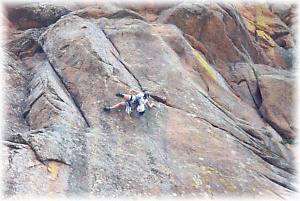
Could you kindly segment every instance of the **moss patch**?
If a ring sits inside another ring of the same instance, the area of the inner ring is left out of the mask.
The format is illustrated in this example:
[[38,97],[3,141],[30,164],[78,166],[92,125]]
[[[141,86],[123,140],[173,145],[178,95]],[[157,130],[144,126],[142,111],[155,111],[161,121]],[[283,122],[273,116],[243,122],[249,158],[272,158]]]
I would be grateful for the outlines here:
[[217,78],[216,74],[212,68],[202,56],[194,49],[193,48],[193,52],[196,58],[200,64],[210,77],[214,79],[216,82]]

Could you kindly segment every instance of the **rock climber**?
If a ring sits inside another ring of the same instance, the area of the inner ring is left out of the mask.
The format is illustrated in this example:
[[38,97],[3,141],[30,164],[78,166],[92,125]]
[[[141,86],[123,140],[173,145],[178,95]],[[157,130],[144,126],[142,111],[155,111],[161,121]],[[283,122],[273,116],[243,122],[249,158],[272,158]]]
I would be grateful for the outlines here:
[[135,95],[119,93],[116,94],[117,97],[120,97],[124,99],[125,101],[119,103],[113,106],[109,107],[105,107],[102,109],[106,112],[109,112],[114,109],[118,109],[125,108],[125,111],[129,114],[131,114],[132,110],[135,109],[136,109],[139,115],[143,115],[145,112],[147,107],[151,108],[155,106],[153,103],[150,103],[149,98],[150,98],[150,94],[147,90],[143,90],[143,92],[138,93]]

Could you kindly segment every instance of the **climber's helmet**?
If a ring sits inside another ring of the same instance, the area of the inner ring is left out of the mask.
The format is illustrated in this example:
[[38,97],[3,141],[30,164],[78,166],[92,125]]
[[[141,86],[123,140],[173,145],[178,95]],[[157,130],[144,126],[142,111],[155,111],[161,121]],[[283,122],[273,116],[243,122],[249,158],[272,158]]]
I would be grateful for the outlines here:
[[145,90],[143,90],[144,95],[144,99],[148,99],[150,96],[150,95],[149,91]]

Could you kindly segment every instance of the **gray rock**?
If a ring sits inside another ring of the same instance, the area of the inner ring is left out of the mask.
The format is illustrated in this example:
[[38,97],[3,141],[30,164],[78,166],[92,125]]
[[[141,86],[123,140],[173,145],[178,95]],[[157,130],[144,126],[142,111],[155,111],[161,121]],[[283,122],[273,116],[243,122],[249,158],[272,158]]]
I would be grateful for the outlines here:
[[[262,79],[268,75],[289,77],[289,72],[277,70],[271,71],[266,67],[252,66],[258,74],[251,74],[249,64],[242,64],[225,79],[206,58],[204,53],[193,48],[179,29],[172,25],[147,22],[143,19],[127,17],[115,10],[105,17],[91,15],[92,9],[85,15],[80,17],[74,13],[67,15],[48,27],[38,40],[42,51],[22,60],[27,73],[20,86],[29,88],[28,93],[22,94],[24,107],[19,111],[20,119],[27,122],[26,130],[20,126],[18,132],[14,133],[14,142],[4,141],[5,194],[9,196],[19,196],[28,193],[36,195],[60,194],[66,196],[87,196],[91,195],[111,197],[132,196],[192,196],[238,196],[242,195],[254,197],[287,197],[293,193],[295,180],[294,157],[289,147],[282,143],[282,137],[259,115],[255,104],[250,100],[249,93],[258,92],[257,77]],[[122,101],[114,95],[119,92],[140,91],[147,88],[151,93],[151,100],[157,106],[146,111],[143,116],[127,115],[123,110],[106,113],[102,111],[102,107]],[[229,81],[239,82],[244,79],[251,84],[248,89],[242,87],[233,89]],[[10,86],[19,86],[12,78]],[[16,65],[15,69],[22,71],[22,65]],[[12,89],[8,94],[16,94]],[[15,71],[7,73],[14,75]],[[263,102],[266,96],[262,95]],[[238,92],[242,98],[237,97]]]

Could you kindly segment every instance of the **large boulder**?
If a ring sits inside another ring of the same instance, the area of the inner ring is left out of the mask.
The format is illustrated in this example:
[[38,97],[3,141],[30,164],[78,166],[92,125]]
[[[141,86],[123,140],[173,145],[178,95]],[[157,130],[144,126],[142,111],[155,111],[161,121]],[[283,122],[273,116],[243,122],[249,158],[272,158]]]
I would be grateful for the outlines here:
[[25,30],[25,29],[46,27],[54,23],[62,16],[67,14],[71,11],[63,6],[53,5],[55,4],[43,3],[27,3],[23,4],[10,4],[6,5],[7,7],[7,16],[11,23],[18,29]]
[[274,128],[286,139],[295,139],[296,135],[295,126],[294,116],[295,100],[295,79],[292,75],[288,73],[276,72],[278,73],[263,74],[258,77],[258,81],[259,87],[261,94],[262,100],[262,104],[260,108],[260,111],[263,116],[270,124]]
[[269,66],[263,65],[258,65],[243,63],[238,63],[232,67],[231,71],[232,75],[231,79],[232,87],[235,92],[242,100],[258,110],[260,114],[283,138],[292,140],[295,139],[295,124],[292,110],[295,108],[294,102],[295,94],[295,78],[292,72],[285,70],[275,69]]
[[[180,4],[165,11],[163,11],[159,18],[159,22],[175,24],[179,28],[186,34],[200,42],[204,48],[198,50],[206,49],[206,53],[210,63],[216,65],[217,69],[224,77],[228,81],[230,67],[232,63],[243,62],[250,62],[269,65],[278,68],[288,68],[287,62],[286,62],[281,54],[279,46],[275,43],[271,37],[266,36],[265,32],[261,31],[256,36],[249,31],[249,27],[245,20],[238,6],[229,4],[213,4],[187,1]],[[283,27],[286,28],[286,25],[277,18]],[[267,46],[259,45],[266,42]],[[258,39],[263,42],[259,43],[255,40]],[[266,47],[271,47],[267,52]],[[281,31],[288,31],[285,28]]]

